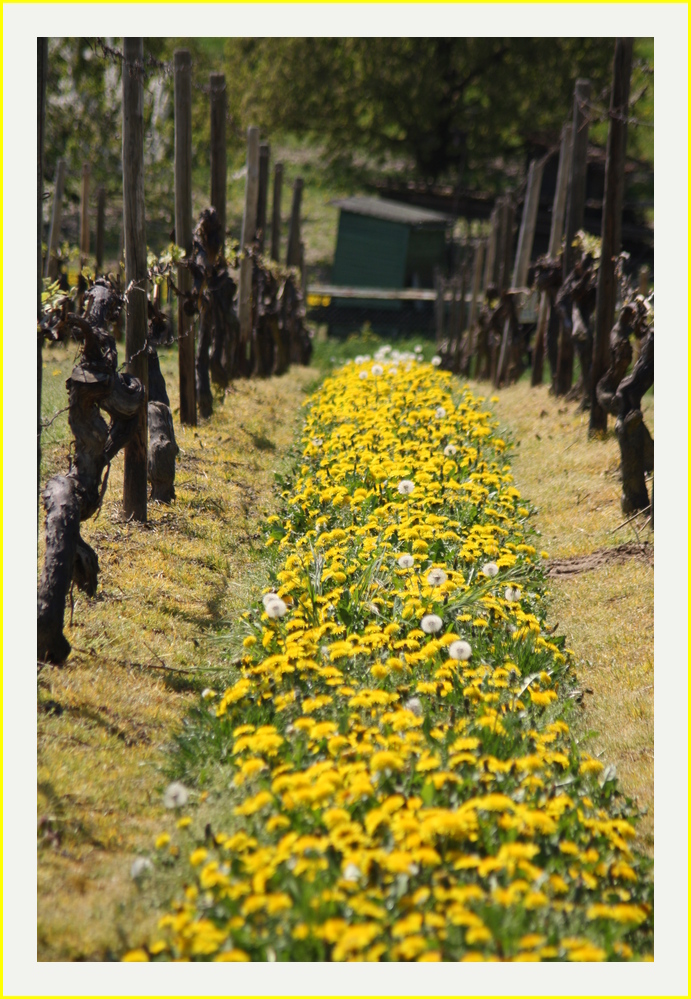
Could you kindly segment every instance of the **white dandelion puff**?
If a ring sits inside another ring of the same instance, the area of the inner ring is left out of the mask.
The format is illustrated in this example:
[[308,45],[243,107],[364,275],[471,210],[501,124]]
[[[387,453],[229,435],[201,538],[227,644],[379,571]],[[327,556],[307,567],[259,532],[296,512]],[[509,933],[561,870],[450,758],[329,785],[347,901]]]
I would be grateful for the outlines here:
[[496,576],[499,572],[499,568],[495,562],[489,562],[484,564],[481,571],[486,577],[492,578]]
[[353,863],[348,863],[343,872],[343,880],[350,882],[358,882],[362,876],[362,871]]
[[186,804],[189,798],[189,791],[187,787],[179,781],[174,781],[166,789],[163,796],[163,801],[164,807],[170,809],[182,807]]
[[422,345],[416,344],[413,349],[416,354],[418,354],[422,353],[423,349]]
[[360,379],[367,379],[369,375],[367,371],[366,370],[362,370],[359,374]]
[[401,495],[410,495],[414,490],[415,486],[414,482],[410,480],[404,479],[399,482],[397,487],[398,491]]
[[130,870],[130,875],[132,879],[136,881],[142,877],[146,873],[153,870],[153,864],[147,857],[137,857],[132,863]]
[[264,607],[266,607],[268,603],[272,602],[274,600],[279,599],[277,593],[274,591],[272,591],[263,595],[262,600]]
[[462,640],[458,640],[450,644],[448,648],[449,657],[455,660],[460,660],[464,661],[469,659],[472,654],[472,650],[471,645],[466,641]]
[[514,587],[509,586],[505,590],[504,596],[507,601],[512,602],[516,602],[520,601],[521,597],[521,593],[520,589]]
[[429,586],[435,587],[442,585],[448,578],[446,573],[442,569],[434,568],[427,574],[426,580]]
[[404,554],[399,557],[397,561],[399,566],[404,569],[412,568],[414,564],[414,559],[412,555]]
[[418,697],[411,697],[404,703],[404,708],[410,711],[417,717],[422,717],[422,703]]
[[384,372],[384,368],[379,364],[373,364],[371,371],[372,376],[381,376]]
[[432,366],[437,367],[441,365],[441,359],[439,356],[436,356],[432,357],[431,362]]
[[435,411],[435,416],[439,419],[443,419],[447,415],[446,410],[443,406],[438,406]]
[[427,634],[434,634],[440,631],[443,626],[443,621],[438,615],[432,614],[428,614],[423,617],[420,624],[423,631]]
[[453,444],[448,444],[444,449],[444,455],[448,457],[452,457],[456,455],[459,449]]
[[389,369],[388,370],[388,374],[391,376],[397,376],[399,372],[399,368],[394,366]]
[[314,437],[311,442],[313,446],[317,447],[321,447],[323,443],[323,439],[318,437]]
[[204,688],[201,693],[202,699],[207,700],[212,698],[216,696],[216,691],[211,688]]
[[277,597],[275,599],[270,601],[265,604],[265,612],[269,618],[281,618],[287,613],[287,606],[283,600]]

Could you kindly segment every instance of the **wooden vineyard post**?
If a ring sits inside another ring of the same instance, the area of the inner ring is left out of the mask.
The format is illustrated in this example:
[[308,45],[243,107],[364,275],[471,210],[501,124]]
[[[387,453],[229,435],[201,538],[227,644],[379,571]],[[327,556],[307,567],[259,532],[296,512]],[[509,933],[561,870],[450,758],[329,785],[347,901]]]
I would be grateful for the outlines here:
[[627,128],[627,123],[633,44],[633,38],[617,38],[615,45],[612,88],[610,102],[601,236],[602,244],[597,288],[592,363],[591,401],[589,435],[607,431],[607,411],[599,403],[596,390],[598,382],[608,368],[610,333],[614,324],[616,292],[615,259],[620,252]]
[[100,186],[98,190],[97,199],[96,240],[95,246],[96,274],[98,275],[102,273],[104,258],[105,226],[105,213],[106,193],[104,187]]
[[280,260],[281,215],[281,202],[283,175],[283,163],[275,163],[274,174],[273,204],[271,239],[271,258],[277,262]]
[[215,208],[220,222],[224,240],[226,229],[226,197],[227,175],[226,134],[226,79],[224,73],[210,73],[210,138],[211,206]]
[[253,263],[247,252],[254,242],[256,235],[259,170],[259,128],[250,125],[248,133],[247,173],[244,211],[241,238],[241,248],[242,256],[240,269],[239,304],[240,344],[246,360],[249,360],[252,340],[252,285]]
[[[575,260],[575,250],[572,244],[576,234],[583,224],[585,204],[589,121],[586,108],[590,95],[590,80],[578,79],[575,86],[572,133],[572,150],[562,274],[564,281],[573,268]],[[574,348],[570,330],[565,329],[562,322],[560,331],[556,378],[553,392],[558,396],[566,394],[572,386]]]
[[498,201],[492,210],[490,221],[491,227],[486,249],[484,270],[483,289],[486,292],[489,287],[495,284],[495,266],[497,255],[497,245],[499,225],[500,206]]
[[[181,49],[174,52],[174,117],[175,139],[175,240],[188,257],[192,250],[192,202],[191,179],[192,144],[191,119],[191,58],[189,50]],[[197,425],[196,400],[194,324],[191,317],[186,314],[184,308],[184,293],[191,289],[191,275],[186,267],[178,266],[178,287],[182,293],[178,299],[180,423],[192,426]]]
[[434,267],[434,286],[436,294],[434,307],[435,315],[435,341],[437,350],[439,350],[444,336],[445,321],[445,283],[441,275],[441,271],[439,267]]
[[80,211],[80,254],[82,266],[84,265],[89,254],[90,241],[89,222],[89,208],[90,176],[91,172],[89,164],[85,163],[82,168],[81,200]]
[[[553,202],[548,253],[549,258],[556,258],[560,248],[563,232],[567,187],[570,168],[572,130],[570,125],[565,125],[562,130],[560,152],[555,191]],[[531,387],[543,383],[544,350],[551,304],[548,292],[542,291],[540,297],[539,315],[534,347]]]
[[[147,391],[148,387],[148,364],[145,348],[148,317],[147,294],[147,253],[145,219],[144,172],[143,83],[141,74],[143,66],[143,38],[127,38],[123,39],[123,205],[124,219],[126,310],[126,356],[128,373],[138,379]],[[138,409],[136,432],[125,448],[123,505],[125,516],[145,523],[147,518],[147,402]]]
[[55,188],[45,265],[45,276],[54,281],[58,273],[58,264],[57,253],[59,241],[66,169],[66,163],[64,159],[59,159],[56,166]]
[[269,165],[270,155],[270,147],[268,143],[261,143],[259,147],[259,166],[257,212],[257,218],[256,227],[259,252],[263,253],[266,241],[267,204],[268,198]]
[[[45,116],[48,38],[40,36],[37,40],[37,322],[41,323],[42,313],[43,267],[42,249],[43,227],[43,178],[44,156]],[[41,417],[42,393],[42,334],[39,328],[37,332],[37,499],[40,499],[41,441],[42,424]]]
[[482,289],[483,266],[485,252],[487,244],[487,240],[479,240],[476,244],[473,265],[473,271],[471,297],[469,314],[467,328],[468,326],[465,368],[465,374],[470,377],[472,360],[475,352],[476,324],[480,305],[479,300]]
[[[544,160],[532,160],[529,169],[521,223],[511,283],[514,288],[526,286],[530,260],[532,252],[542,178],[544,169]],[[505,373],[509,347],[510,325],[508,318],[505,322],[497,371],[496,386],[500,385]]]
[[301,222],[300,217],[302,195],[304,182],[302,178],[298,177],[294,184],[288,240],[287,257],[287,266],[299,267],[300,261]]

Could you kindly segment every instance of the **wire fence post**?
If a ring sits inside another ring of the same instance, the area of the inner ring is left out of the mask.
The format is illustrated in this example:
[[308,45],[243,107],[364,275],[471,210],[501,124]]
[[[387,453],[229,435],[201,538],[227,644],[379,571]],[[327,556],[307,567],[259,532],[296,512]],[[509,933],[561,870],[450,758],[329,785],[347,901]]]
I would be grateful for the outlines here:
[[271,258],[279,263],[280,257],[281,225],[281,201],[283,177],[283,163],[279,162],[275,164],[274,173],[273,204],[271,242]]
[[252,260],[248,253],[256,237],[259,170],[259,128],[250,125],[247,135],[247,169],[245,201],[241,238],[241,253],[240,282],[238,302],[241,347],[245,353],[244,361],[249,361],[252,341],[252,287],[253,265]]
[[226,79],[224,73],[210,73],[210,82],[211,182],[211,206],[216,210],[220,223],[224,241],[226,229],[226,196],[227,174],[226,135]]

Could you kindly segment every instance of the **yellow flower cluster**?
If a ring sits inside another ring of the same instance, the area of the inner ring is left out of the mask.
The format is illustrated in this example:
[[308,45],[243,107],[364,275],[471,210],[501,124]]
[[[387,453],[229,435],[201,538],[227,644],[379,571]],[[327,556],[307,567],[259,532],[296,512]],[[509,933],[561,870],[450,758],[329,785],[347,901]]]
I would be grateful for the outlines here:
[[651,887],[631,846],[634,829],[610,782],[599,785],[601,764],[578,751],[564,719],[567,665],[561,646],[544,632],[540,559],[526,537],[526,515],[489,415],[467,388],[458,389],[451,376],[419,362],[389,370],[352,363],[327,380],[308,406],[299,476],[284,496],[286,516],[270,518],[270,539],[283,556],[274,592],[245,616],[249,632],[241,677],[205,713],[215,745],[227,747],[236,824],[203,845],[190,843],[185,895],[161,921],[161,938],[129,955],[130,959],[223,960],[623,960],[651,953]]

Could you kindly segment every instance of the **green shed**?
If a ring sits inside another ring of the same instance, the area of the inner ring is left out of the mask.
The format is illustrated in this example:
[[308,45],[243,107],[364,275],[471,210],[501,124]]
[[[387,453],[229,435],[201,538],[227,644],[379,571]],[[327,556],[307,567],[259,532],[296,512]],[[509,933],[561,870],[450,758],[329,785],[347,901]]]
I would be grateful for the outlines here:
[[[446,259],[447,232],[454,223],[451,217],[441,213],[375,197],[350,197],[332,202],[340,211],[337,241],[331,283],[342,286],[400,289],[409,287],[432,288],[434,284],[434,270],[436,266],[444,267]],[[400,303],[392,302],[395,308]]]

